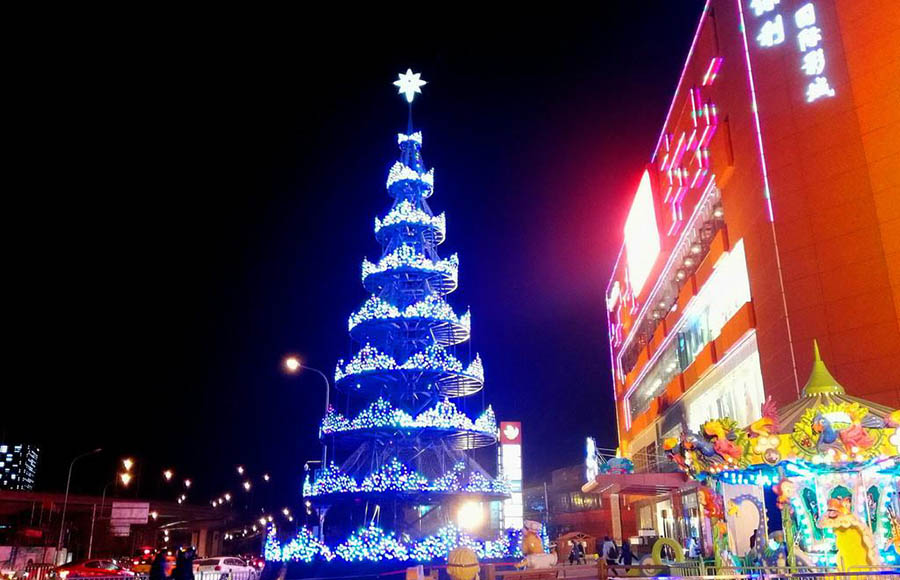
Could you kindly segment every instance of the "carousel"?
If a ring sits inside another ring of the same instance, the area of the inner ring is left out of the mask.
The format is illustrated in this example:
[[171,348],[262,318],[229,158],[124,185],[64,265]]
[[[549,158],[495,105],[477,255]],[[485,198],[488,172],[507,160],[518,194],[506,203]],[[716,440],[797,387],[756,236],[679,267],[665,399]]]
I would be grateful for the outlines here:
[[663,443],[668,456],[693,478],[703,483],[699,496],[709,522],[717,566],[753,567],[758,566],[822,567],[844,569],[900,565],[900,412],[847,394],[823,363],[816,344],[812,372],[799,400],[779,409],[769,400],[762,406],[762,417],[744,428],[728,417],[712,419],[702,424],[699,433],[686,432]]

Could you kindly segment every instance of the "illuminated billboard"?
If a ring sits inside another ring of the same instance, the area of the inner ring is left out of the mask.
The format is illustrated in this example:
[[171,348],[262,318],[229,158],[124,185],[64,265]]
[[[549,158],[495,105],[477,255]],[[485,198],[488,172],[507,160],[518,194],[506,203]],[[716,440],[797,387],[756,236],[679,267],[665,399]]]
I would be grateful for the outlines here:
[[503,501],[503,528],[521,529],[524,524],[523,518],[522,467],[522,445],[521,422],[500,422],[500,444],[499,449],[501,472],[510,484],[511,491],[510,498]]
[[634,296],[639,294],[651,271],[660,250],[660,242],[650,180],[649,172],[645,170],[636,193],[625,224],[624,233],[628,276],[630,285]]

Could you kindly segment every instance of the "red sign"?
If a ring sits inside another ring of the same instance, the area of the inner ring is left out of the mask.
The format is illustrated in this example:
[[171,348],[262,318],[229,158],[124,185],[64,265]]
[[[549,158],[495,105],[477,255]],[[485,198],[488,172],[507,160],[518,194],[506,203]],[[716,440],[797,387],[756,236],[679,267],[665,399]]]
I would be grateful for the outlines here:
[[521,422],[500,422],[500,432],[501,444],[521,444],[522,440],[521,433]]

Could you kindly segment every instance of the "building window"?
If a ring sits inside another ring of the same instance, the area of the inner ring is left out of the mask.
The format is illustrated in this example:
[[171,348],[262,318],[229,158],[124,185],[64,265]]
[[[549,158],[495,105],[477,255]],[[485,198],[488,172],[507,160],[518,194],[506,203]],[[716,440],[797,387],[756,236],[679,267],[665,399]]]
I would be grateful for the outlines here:
[[627,401],[631,421],[646,411],[651,401],[663,393],[669,383],[688,368],[704,348],[718,336],[725,324],[751,299],[744,247],[742,239],[729,252],[721,257],[709,279],[689,305],[676,330],[676,338],[667,344],[665,348],[633,390]]
[[717,365],[715,369],[696,384],[691,395],[692,399],[686,405],[688,428],[696,433],[704,422],[717,417],[731,417],[741,426],[748,425],[761,416],[761,407],[765,398],[756,338],[754,333]]

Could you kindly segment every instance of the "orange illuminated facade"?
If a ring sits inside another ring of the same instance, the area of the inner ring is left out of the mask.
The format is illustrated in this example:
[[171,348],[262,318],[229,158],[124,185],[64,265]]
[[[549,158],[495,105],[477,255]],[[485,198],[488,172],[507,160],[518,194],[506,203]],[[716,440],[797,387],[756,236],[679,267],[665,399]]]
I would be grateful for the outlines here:
[[710,0],[705,8],[662,131],[645,168],[635,171],[636,190],[622,234],[623,244],[606,293],[620,444],[625,455],[633,458],[638,472],[660,455],[659,442],[714,417],[730,416],[745,425],[759,417],[761,405],[768,396],[782,406],[797,399],[812,363],[814,338],[848,393],[892,407],[900,407],[900,27],[900,7],[895,0]]

